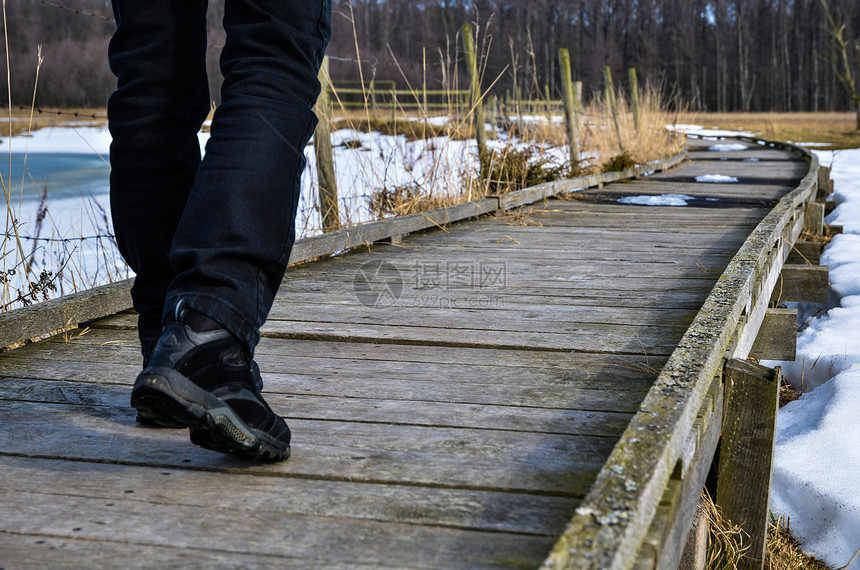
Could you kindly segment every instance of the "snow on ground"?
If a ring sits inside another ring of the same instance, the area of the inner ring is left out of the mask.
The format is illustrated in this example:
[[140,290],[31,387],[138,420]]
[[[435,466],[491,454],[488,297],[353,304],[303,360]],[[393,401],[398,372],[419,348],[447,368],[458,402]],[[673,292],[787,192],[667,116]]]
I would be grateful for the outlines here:
[[721,152],[740,151],[745,151],[748,147],[747,145],[740,143],[721,143],[713,145],[708,148],[709,151]]
[[857,491],[860,473],[860,380],[860,149],[818,153],[823,165],[831,164],[836,190],[833,199],[839,204],[827,219],[828,224],[843,225],[844,233],[837,236],[825,249],[821,263],[829,266],[833,293],[831,307],[799,307],[802,314],[817,313],[798,335],[797,358],[794,362],[764,362],[767,366],[781,365],[787,379],[805,391],[801,398],[781,409],[778,418],[771,503],[773,512],[789,517],[792,531],[803,544],[803,549],[835,567],[845,566],[860,546],[860,495]]
[[688,200],[693,200],[694,198],[690,196],[681,194],[664,194],[660,195],[648,195],[630,196],[618,199],[618,203],[627,204],[643,205],[652,206],[686,206]]
[[707,174],[698,176],[694,179],[698,182],[715,183],[736,183],[739,181],[737,177],[723,175],[719,174]]
[[732,130],[723,130],[712,128],[707,128],[699,125],[685,124],[677,124],[675,125],[666,125],[668,130],[701,137],[705,140],[717,140],[725,137],[748,136],[757,136],[753,133],[748,131]]
[[[102,272],[101,281],[129,275],[120,257],[109,242],[96,240],[48,241],[113,233],[109,218],[108,156],[111,138],[106,126],[87,124],[67,128],[50,127],[0,142],[0,152],[11,153],[12,170],[1,169],[4,185],[8,178],[15,216],[19,220],[22,236],[37,237],[34,269],[57,270],[61,259],[72,259],[62,293],[99,284],[97,275]],[[441,199],[458,196],[476,176],[479,168],[475,141],[457,141],[444,137],[411,141],[404,136],[393,136],[342,129],[332,133],[333,151],[342,221],[350,225],[378,219],[381,214],[370,207],[373,195],[382,191],[408,199],[419,194]],[[316,159],[313,145],[309,144],[304,151],[307,163],[301,184],[301,199],[296,222],[297,236],[306,237],[322,231],[318,205]],[[543,149],[541,157],[551,166],[567,164],[567,153],[565,148]],[[510,144],[523,146],[502,134],[487,143],[490,148],[500,150]],[[40,195],[46,191],[47,216],[39,229]],[[26,287],[23,272],[18,271],[14,288]],[[197,134],[203,150],[209,137],[208,131]],[[29,255],[32,240],[24,239],[24,248]],[[71,273],[84,278],[71,281]],[[448,118],[430,118],[441,123]],[[8,264],[16,254],[4,260]]]

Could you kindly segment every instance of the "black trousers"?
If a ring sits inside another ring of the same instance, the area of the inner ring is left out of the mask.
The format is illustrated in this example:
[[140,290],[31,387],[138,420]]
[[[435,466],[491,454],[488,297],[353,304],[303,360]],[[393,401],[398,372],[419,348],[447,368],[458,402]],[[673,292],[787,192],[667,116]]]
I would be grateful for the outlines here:
[[216,108],[203,161],[196,136],[211,106],[205,67],[207,0],[112,0],[117,29],[110,44],[109,59],[118,87],[107,103],[111,142],[111,211],[120,251],[136,275],[132,296],[139,315],[139,328],[144,357],[161,333],[163,320],[180,301],[220,322],[252,352],[286,268],[295,237],[294,222],[305,161],[303,151],[317,122],[312,109],[319,91],[317,75],[331,32],[331,0],[226,0],[224,22],[227,36],[220,63],[224,78],[220,107]]

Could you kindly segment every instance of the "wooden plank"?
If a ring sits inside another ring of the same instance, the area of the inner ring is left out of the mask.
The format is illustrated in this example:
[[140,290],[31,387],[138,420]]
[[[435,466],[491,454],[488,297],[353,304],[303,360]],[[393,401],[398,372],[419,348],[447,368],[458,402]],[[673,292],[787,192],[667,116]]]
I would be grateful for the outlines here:
[[[503,568],[538,561],[553,540],[549,537],[521,534],[453,529],[363,520],[333,520],[318,516],[285,516],[278,510],[259,505],[251,509],[219,509],[208,505],[147,503],[124,497],[95,502],[84,496],[24,492],[12,494],[3,504],[4,523],[21,534],[62,538],[68,541],[119,542],[146,547],[144,556],[155,547],[173,547],[218,553],[217,561],[226,567],[250,551],[270,558],[269,565],[279,566],[282,560],[292,567],[317,567],[316,561],[344,566],[358,565],[382,567],[439,568],[451,563],[462,568]],[[163,553],[166,560],[176,557]],[[78,565],[86,560],[73,560]]]
[[822,242],[802,240],[798,240],[792,247],[790,254],[786,260],[786,264],[792,264],[819,265],[823,246]]
[[783,302],[827,303],[829,291],[829,270],[828,266],[792,264],[786,264],[782,269],[777,283],[771,297],[771,302],[776,304]]
[[478,348],[484,347],[527,350],[569,351],[661,355],[667,354],[675,348],[677,337],[671,337],[634,325],[611,325],[595,323],[572,324],[556,332],[530,332],[413,326],[407,327],[351,323],[328,323],[274,320],[269,320],[262,329],[267,336],[286,339],[299,339],[336,340],[340,342],[367,342],[413,344],[417,343],[451,347]]
[[[575,390],[568,401],[558,399],[553,407],[533,405],[513,399],[507,402],[497,399],[486,405],[435,398],[427,387],[409,394],[410,398],[398,398],[384,389],[384,381],[378,391],[385,393],[386,399],[351,395],[350,385],[344,386],[341,395],[330,395],[286,393],[281,378],[266,376],[265,396],[270,405],[289,419],[319,420],[436,427],[487,429],[524,432],[617,437],[627,425],[632,412],[595,411],[587,399],[603,402],[603,407],[613,408],[598,391]],[[127,404],[130,392],[129,387],[69,381],[7,377],[0,384],[0,400],[24,401],[38,403],[110,406],[122,407]],[[636,399],[634,390],[626,395],[628,399]],[[584,407],[586,411],[574,409],[570,407]]]
[[708,396],[693,425],[693,430],[687,437],[684,447],[683,463],[681,465],[681,487],[677,502],[673,505],[674,513],[664,539],[661,544],[658,569],[667,570],[677,570],[685,545],[713,459],[720,437],[724,407],[724,397],[720,379],[716,378]]
[[[471,382],[462,379],[470,378],[468,370],[461,369],[457,375],[434,383],[409,375],[402,375],[392,366],[373,383],[374,367],[369,367],[356,372],[350,369],[339,374],[285,374],[263,370],[267,398],[280,410],[290,409],[293,395],[374,399],[383,392],[389,400],[428,401],[486,405],[512,404],[516,406],[625,413],[634,412],[647,391],[647,383],[643,381],[619,381],[609,382],[578,380],[580,374],[594,376],[601,372],[606,373],[607,368],[598,368],[585,372],[579,372],[571,378],[560,374],[551,385],[526,379],[520,384],[502,384],[493,380],[487,369]],[[110,371],[101,370],[92,363],[22,359],[2,368],[5,377],[39,380],[59,380],[79,382],[96,382],[100,385],[118,384],[130,386],[140,371],[140,366],[131,365],[125,366],[113,365]],[[74,392],[67,394],[60,394],[75,401],[82,396]],[[123,396],[117,405],[125,405],[129,393],[123,390]],[[44,386],[45,390],[60,390],[53,386]],[[59,402],[65,401],[56,395]]]
[[132,280],[126,280],[81,292],[75,293],[18,309],[0,313],[0,348],[9,347],[24,341],[72,329],[79,323],[125,310],[132,306],[130,292]]
[[[134,410],[126,407],[67,405],[2,401],[0,407],[7,429],[0,434],[0,454],[7,455],[207,470],[233,474],[276,474],[281,477],[321,478],[326,480],[421,485],[514,492],[534,492],[579,498],[585,493],[615,442],[614,438],[533,433],[518,433],[515,438],[508,431],[372,424],[287,418],[293,432],[292,455],[289,461],[278,464],[250,464],[245,460],[202,449],[190,443],[186,430],[152,429],[136,425]],[[21,437],[21,434],[38,434],[38,437]]]
[[[600,382],[602,388],[636,382],[636,387],[649,386],[666,359],[644,355],[608,355],[565,352],[549,353],[542,351],[457,348],[414,345],[359,343],[337,343],[307,340],[287,340],[263,337],[255,352],[265,371],[313,375],[349,373],[353,377],[360,377],[364,370],[375,376],[391,374],[429,378],[435,382],[464,382],[471,378],[494,378],[501,382],[517,378],[523,383],[529,383],[529,379],[552,385],[562,383]],[[117,359],[108,355],[112,353],[137,368],[137,335],[133,329],[93,328],[89,333],[76,339],[71,348],[59,339],[35,346],[23,347],[0,358],[0,365],[18,355],[44,354],[48,360],[71,360],[63,350],[71,350],[81,355],[81,361],[100,362],[102,358],[112,363]],[[77,352],[80,345],[92,346],[105,352],[105,356],[87,357],[85,351]],[[467,375],[462,367],[475,371]]]
[[815,236],[819,236],[823,234],[824,230],[824,204],[816,202],[810,202],[806,204],[805,211],[804,231]]
[[386,239],[394,235],[403,235],[435,227],[441,227],[456,221],[494,212],[497,206],[497,201],[490,198],[421,213],[361,225],[299,240],[295,244],[290,257],[291,263],[297,263]]
[[[557,332],[486,331],[482,329],[451,328],[416,326],[407,327],[354,323],[326,323],[279,320],[269,320],[261,329],[262,336],[270,338],[377,344],[419,344],[457,348],[488,348],[516,350],[604,352],[649,356],[665,355],[674,348],[676,339],[645,329],[639,325],[614,325],[595,323],[575,323]],[[132,319],[116,317],[93,325],[102,328],[130,328]]]
[[[552,536],[561,531],[579,502],[576,498],[477,490],[295,478],[287,479],[275,475],[261,474],[253,478],[177,468],[157,468],[3,456],[0,465],[6,475],[2,488],[9,493],[73,495],[99,503],[133,500],[145,504],[173,505],[179,517],[184,507],[224,511],[224,515],[213,512],[210,518],[219,519],[233,509],[251,518],[258,508],[264,517],[280,513],[282,517],[307,516],[376,521],[421,526],[430,523],[438,527]],[[5,517],[0,517],[0,524],[7,530],[11,526]]]
[[794,361],[796,357],[796,352],[798,321],[797,309],[790,309],[768,308],[763,321],[749,355],[750,357],[762,360]]
[[726,412],[720,448],[719,473],[716,502],[729,520],[743,528],[750,535],[749,550],[740,563],[739,569],[763,569],[767,528],[774,441],[779,395],[779,372],[748,361],[734,359],[725,365],[726,385]]
[[695,312],[686,310],[600,307],[534,305],[509,308],[502,303],[481,303],[481,299],[490,299],[478,291],[444,291],[428,292],[436,299],[416,297],[411,304],[386,306],[382,308],[369,307],[355,300],[355,304],[331,306],[324,303],[309,306],[294,302],[274,304],[268,319],[290,321],[436,327],[457,329],[462,328],[507,331],[534,332],[566,332],[572,324],[604,324],[623,325],[634,324],[682,334],[695,316]]
[[[257,568],[277,567],[286,569],[305,570],[309,561],[301,559],[243,552],[227,552],[218,549],[188,548],[106,540],[74,540],[67,536],[49,536],[43,533],[0,532],[0,549],[9,568],[43,568],[76,570],[80,568],[110,568],[124,561],[134,561],[137,568],[200,568],[227,569],[240,567]],[[314,560],[314,568],[325,570],[374,570],[380,568],[379,564],[337,563],[330,561]]]

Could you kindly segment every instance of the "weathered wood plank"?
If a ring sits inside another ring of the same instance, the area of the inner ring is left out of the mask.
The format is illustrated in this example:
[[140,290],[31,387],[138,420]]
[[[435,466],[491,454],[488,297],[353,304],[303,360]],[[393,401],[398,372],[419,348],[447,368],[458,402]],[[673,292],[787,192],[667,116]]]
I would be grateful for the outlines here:
[[827,303],[829,291],[829,270],[828,266],[795,264],[787,264],[783,267],[771,298],[772,303],[790,302]]
[[[461,382],[473,378],[495,378],[501,381],[516,378],[527,384],[533,376],[538,383],[579,382],[600,382],[603,387],[636,381],[649,383],[666,358],[632,355],[587,354],[566,352],[548,353],[542,351],[457,348],[413,345],[358,343],[335,343],[307,340],[288,340],[263,337],[255,353],[265,372],[314,373],[348,373],[359,378],[365,369],[374,375],[394,374],[430,378],[435,382],[454,381]],[[109,353],[117,353],[119,357],[137,368],[137,335],[132,329],[94,328],[85,335],[76,338],[74,347],[67,347],[61,339],[36,346],[23,347],[0,358],[0,367],[7,360],[18,355],[47,355],[42,359],[67,360],[67,349],[81,355],[80,362],[99,362],[102,357],[88,358],[86,349],[78,353],[78,346],[91,346],[105,351],[105,361],[114,362]],[[466,375],[460,367],[467,367],[474,372]]]
[[796,357],[796,352],[798,321],[797,309],[790,309],[768,308],[749,355],[752,358],[768,360],[794,361]]
[[[173,568],[205,568],[229,570],[239,567],[258,568],[278,568],[302,570],[307,568],[308,560],[244,552],[226,552],[222,550],[202,548],[188,548],[105,540],[74,540],[67,536],[50,536],[43,533],[0,532],[0,550],[4,555],[4,568],[48,568],[60,570],[77,570],[81,568],[107,568],[120,565],[124,562],[133,561],[136,568],[146,569]],[[329,561],[315,560],[314,567],[324,570],[374,570],[381,567],[377,564],[360,564],[356,562],[341,564]]]
[[[324,341],[370,343],[421,344],[456,348],[491,348],[513,350],[526,350],[604,352],[650,356],[665,355],[674,348],[676,339],[669,338],[638,324],[616,325],[593,323],[574,323],[558,332],[487,331],[482,329],[429,327],[418,326],[404,327],[355,323],[329,323],[277,320],[270,320],[260,329],[263,337],[297,340],[317,340]],[[130,328],[130,319],[115,317],[92,326]]]
[[749,535],[749,550],[741,560],[739,569],[763,569],[767,528],[775,429],[779,397],[779,372],[751,362],[736,359],[728,361],[725,367],[726,387],[726,414],[720,447],[719,472],[716,501],[728,519],[743,528]]
[[[0,467],[6,475],[2,487],[7,493],[31,493],[47,492],[58,495],[74,495],[99,503],[133,500],[145,504],[173,505],[179,512],[186,507],[212,510],[210,517],[217,520],[227,516],[232,508],[252,518],[257,508],[270,517],[279,512],[283,517],[302,516],[329,517],[343,521],[354,519],[413,525],[422,525],[433,520],[433,526],[550,536],[560,533],[579,501],[575,498],[476,490],[292,478],[264,475],[254,476],[253,485],[237,485],[236,480],[219,473],[183,469],[83,463],[70,461],[0,456]],[[0,525],[9,530],[11,525],[1,516]]]
[[[385,373],[380,373],[377,381],[372,383],[374,371],[364,369],[356,373],[351,366],[344,374],[282,374],[263,370],[267,393],[279,410],[290,409],[290,396],[301,395],[322,397],[375,398],[382,392],[388,399],[447,402],[475,405],[497,405],[509,403],[516,406],[627,413],[634,412],[647,391],[647,383],[640,381],[623,382],[579,381],[576,375],[572,378],[561,375],[549,385],[534,381],[524,380],[522,384],[501,384],[486,371],[473,380],[465,381],[470,376],[468,370],[459,370],[457,375],[434,383],[413,375],[403,374],[393,367]],[[105,385],[116,384],[131,386],[141,367],[133,365],[124,366],[114,365],[108,373],[91,364],[23,359],[3,369],[3,374],[10,378],[20,378],[38,380],[61,380]],[[613,367],[593,369],[586,374],[593,375],[614,371]],[[72,399],[80,397],[72,392],[63,396]]]
[[[348,385],[344,386],[342,395],[330,395],[286,393],[281,379],[266,376],[266,397],[271,406],[288,418],[419,426],[503,430],[525,432],[618,437],[627,424],[633,412],[595,411],[594,408],[614,406],[598,391],[574,390],[567,401],[558,399],[553,407],[535,405],[512,398],[507,403],[497,400],[489,405],[456,402],[434,398],[428,387],[409,392],[410,399],[400,399],[386,391],[384,382],[378,391],[386,393],[386,399],[353,396]],[[24,401],[34,403],[107,406],[122,407],[128,405],[129,387],[49,379],[25,379],[10,377],[0,380],[0,400]],[[644,392],[637,398],[635,391],[627,394],[628,399],[639,400]],[[583,406],[587,411],[570,408]]]
[[31,339],[53,334],[76,327],[78,323],[123,311],[132,306],[130,292],[132,281],[126,280],[90,290],[72,294],[15,310],[0,313],[0,349]]
[[798,240],[793,246],[791,251],[785,262],[787,264],[819,265],[823,248],[823,243],[815,241]]
[[210,470],[236,475],[259,472],[287,477],[318,478],[342,481],[393,483],[515,492],[537,492],[562,496],[579,497],[584,494],[615,442],[614,438],[520,433],[514,438],[507,431],[444,428],[420,426],[393,426],[366,423],[289,419],[293,432],[292,455],[289,461],[278,464],[250,464],[244,460],[205,450],[190,443],[186,430],[152,429],[135,425],[134,409],[103,406],[65,405],[2,401],[0,407],[7,429],[0,434],[0,455],[8,455]]
[[[271,558],[268,565],[302,567],[333,564],[349,567],[353,564],[379,567],[438,568],[452,563],[462,568],[501,568],[538,561],[553,539],[542,536],[442,528],[362,520],[339,521],[317,516],[288,516],[259,504],[255,509],[222,510],[187,504],[179,508],[171,504],[143,503],[132,498],[118,498],[105,501],[91,501],[88,497],[23,492],[12,494],[3,504],[4,522],[19,533],[76,541],[120,542],[145,547],[140,554],[146,556],[157,547],[176,547],[186,550],[211,552],[204,557],[228,564],[248,551]],[[175,557],[162,552],[165,561]]]

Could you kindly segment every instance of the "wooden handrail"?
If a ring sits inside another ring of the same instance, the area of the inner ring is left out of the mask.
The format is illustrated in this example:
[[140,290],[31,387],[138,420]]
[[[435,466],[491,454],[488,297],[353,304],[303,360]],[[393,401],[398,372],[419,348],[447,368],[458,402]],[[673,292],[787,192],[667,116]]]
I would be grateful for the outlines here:
[[[819,164],[815,154],[791,144],[750,137],[737,137],[744,141],[797,153],[810,163],[808,172],[797,187],[783,197],[757,226],[728,265],[632,419],[567,528],[542,567],[546,569],[600,569],[642,567],[671,568],[673,561],[663,557],[665,547],[680,550],[701,492],[703,460],[709,467],[722,419],[722,392],[720,382],[727,357],[733,355],[736,338],[747,325],[745,312],[763,296],[771,296],[767,287],[770,272],[778,271],[799,230],[797,220],[803,216],[803,205],[816,196]],[[660,502],[670,499],[679,505],[667,514],[660,511]]]

